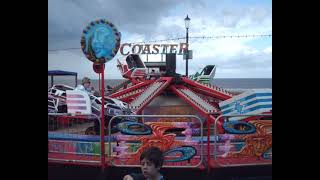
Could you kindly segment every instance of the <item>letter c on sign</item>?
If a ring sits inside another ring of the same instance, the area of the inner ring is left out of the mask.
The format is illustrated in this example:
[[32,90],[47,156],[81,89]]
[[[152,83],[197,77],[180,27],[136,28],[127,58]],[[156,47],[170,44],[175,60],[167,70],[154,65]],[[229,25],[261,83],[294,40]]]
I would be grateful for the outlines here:
[[120,53],[123,55],[127,55],[130,53],[128,52],[125,54],[123,53],[123,49],[125,45],[129,45],[127,46],[131,47],[131,44],[127,43],[126,43],[122,44],[122,45],[120,49]]

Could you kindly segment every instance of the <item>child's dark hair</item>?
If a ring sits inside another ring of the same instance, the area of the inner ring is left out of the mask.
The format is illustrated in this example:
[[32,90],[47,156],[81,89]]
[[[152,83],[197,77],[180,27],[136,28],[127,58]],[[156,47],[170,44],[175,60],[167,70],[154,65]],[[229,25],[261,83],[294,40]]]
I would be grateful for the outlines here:
[[156,168],[158,167],[162,167],[163,161],[164,159],[162,151],[157,147],[152,147],[148,148],[144,151],[142,153],[140,157],[140,161],[144,160],[142,159],[146,159],[148,160],[154,164]]

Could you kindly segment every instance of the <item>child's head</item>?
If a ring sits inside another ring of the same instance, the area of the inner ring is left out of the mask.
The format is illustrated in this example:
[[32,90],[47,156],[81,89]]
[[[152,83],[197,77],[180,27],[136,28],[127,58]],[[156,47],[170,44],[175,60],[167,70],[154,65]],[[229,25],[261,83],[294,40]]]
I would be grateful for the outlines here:
[[162,167],[163,161],[164,160],[163,155],[160,149],[156,147],[150,147],[143,152],[140,157],[141,168],[143,175],[147,178],[153,177],[158,174],[161,167]]
[[84,77],[82,80],[82,83],[81,83],[86,89],[90,87],[91,81],[88,77]]

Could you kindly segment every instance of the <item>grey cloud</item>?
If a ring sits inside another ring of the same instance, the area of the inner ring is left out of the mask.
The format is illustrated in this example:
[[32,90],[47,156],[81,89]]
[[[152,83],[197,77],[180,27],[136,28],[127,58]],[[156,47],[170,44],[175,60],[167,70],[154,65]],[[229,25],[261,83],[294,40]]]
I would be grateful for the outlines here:
[[221,12],[223,19],[220,19],[219,23],[224,26],[227,27],[235,28],[240,25],[241,21],[245,20],[246,19],[250,21],[249,25],[254,25],[259,24],[266,19],[271,19],[271,8],[267,7],[254,6],[250,7],[238,7],[234,9],[226,8],[224,8]]
[[[184,37],[185,35],[185,30],[186,32],[185,28],[182,27],[177,25],[169,25],[164,28],[160,28],[157,30],[156,34],[162,34],[166,36],[166,39],[168,39],[180,37]],[[155,40],[154,37],[151,36],[147,39],[154,40]]]
[[[80,47],[80,38],[82,31],[89,22],[96,19],[105,18],[114,23],[120,31],[128,32],[128,35],[137,34],[141,35],[147,40],[155,40],[155,35],[162,35],[167,38],[171,38],[185,36],[185,29],[181,26],[169,24],[160,27],[160,21],[162,17],[169,16],[170,12],[177,12],[183,15],[182,19],[188,13],[191,18],[191,36],[196,36],[199,31],[203,28],[213,28],[226,27],[231,27],[232,30],[238,31],[237,27],[243,18],[249,19],[249,26],[259,24],[267,19],[271,21],[271,7],[260,7],[255,5],[242,7],[238,6],[236,7],[224,4],[225,1],[205,1],[159,0],[155,1],[151,0],[140,0],[136,1],[132,0],[64,0],[48,0],[48,43],[49,49],[56,49],[72,47],[73,48]],[[271,67],[271,56],[252,56],[243,54],[236,58],[232,58],[225,62],[212,59],[195,59],[189,61],[189,74],[199,70],[199,63],[206,65],[218,62],[219,69],[233,70],[234,69],[244,69],[241,71],[246,71],[246,69],[256,69],[265,66]],[[204,27],[196,27],[192,26],[195,19],[202,19],[201,23]],[[84,58],[82,52],[80,51],[71,51],[79,54],[71,57],[80,57]],[[185,69],[183,60],[181,60],[182,64],[176,66],[181,69],[181,73]],[[189,39],[192,44],[201,40],[196,39]],[[177,6],[182,4],[184,9],[176,9]],[[109,63],[111,67],[116,67],[112,65],[115,61]],[[216,35],[214,34],[203,34],[206,35]],[[211,27],[213,23],[215,27]],[[262,70],[261,75],[265,71]],[[225,22],[227,18],[228,23]]]
[[[168,38],[180,36],[184,36],[185,29],[176,25],[163,26],[159,27],[161,17],[168,16],[170,12],[180,11],[179,13],[187,14],[193,19],[203,19],[202,25],[206,25],[209,21],[216,21],[218,26],[231,27],[236,27],[242,19],[240,18],[248,17],[252,23],[259,23],[264,19],[269,17],[271,13],[271,7],[260,7],[256,6],[242,7],[226,6],[225,2],[217,1],[210,2],[206,1],[200,1],[160,0],[156,1],[146,0],[138,0],[140,1],[126,0],[69,0],[65,1],[61,0],[49,0],[48,5],[48,45],[50,49],[55,49],[61,47],[61,42],[67,41],[71,44],[65,44],[62,47],[78,47],[82,31],[89,22],[96,19],[105,18],[114,23],[120,30],[131,34],[136,33],[144,36],[145,40],[154,40],[154,34],[166,36]],[[191,27],[194,34],[200,32],[202,27]],[[176,10],[177,5],[183,5],[183,9]]]
[[[48,7],[48,36],[49,48],[56,48],[60,41],[70,39],[75,41],[79,41],[82,31],[89,22],[96,19],[105,18],[114,23],[119,30],[134,33],[142,34],[146,36],[149,36],[153,34],[157,31],[160,18],[167,15],[166,14],[179,3],[183,1],[175,0],[163,0],[159,1],[143,0],[136,1],[130,0],[111,0],[107,1],[101,0],[77,0],[73,1],[53,0],[49,0]],[[195,1],[186,1],[191,4],[196,3]],[[79,44],[77,42],[74,46]]]
[[210,3],[206,2],[204,6],[199,6],[190,10],[199,18],[201,17],[204,19],[210,19],[210,21],[214,21],[218,23],[217,25],[223,27],[232,28],[236,28],[242,20],[246,18],[250,20],[250,25],[262,24],[260,23],[267,19],[272,19],[272,6],[264,6],[252,4],[245,5],[241,5],[241,1],[237,2],[229,1],[213,1]]

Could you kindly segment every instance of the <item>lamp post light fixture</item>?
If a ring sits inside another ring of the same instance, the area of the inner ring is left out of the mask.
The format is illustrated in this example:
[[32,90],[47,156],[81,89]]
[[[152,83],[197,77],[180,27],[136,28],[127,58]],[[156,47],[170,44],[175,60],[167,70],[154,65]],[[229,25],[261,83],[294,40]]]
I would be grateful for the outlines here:
[[190,23],[190,19],[187,14],[187,17],[183,20],[185,21],[186,35],[186,41],[187,45],[186,52],[186,75],[188,78],[188,63],[189,53],[188,46],[189,48],[188,40],[189,36],[188,38],[188,32]]

